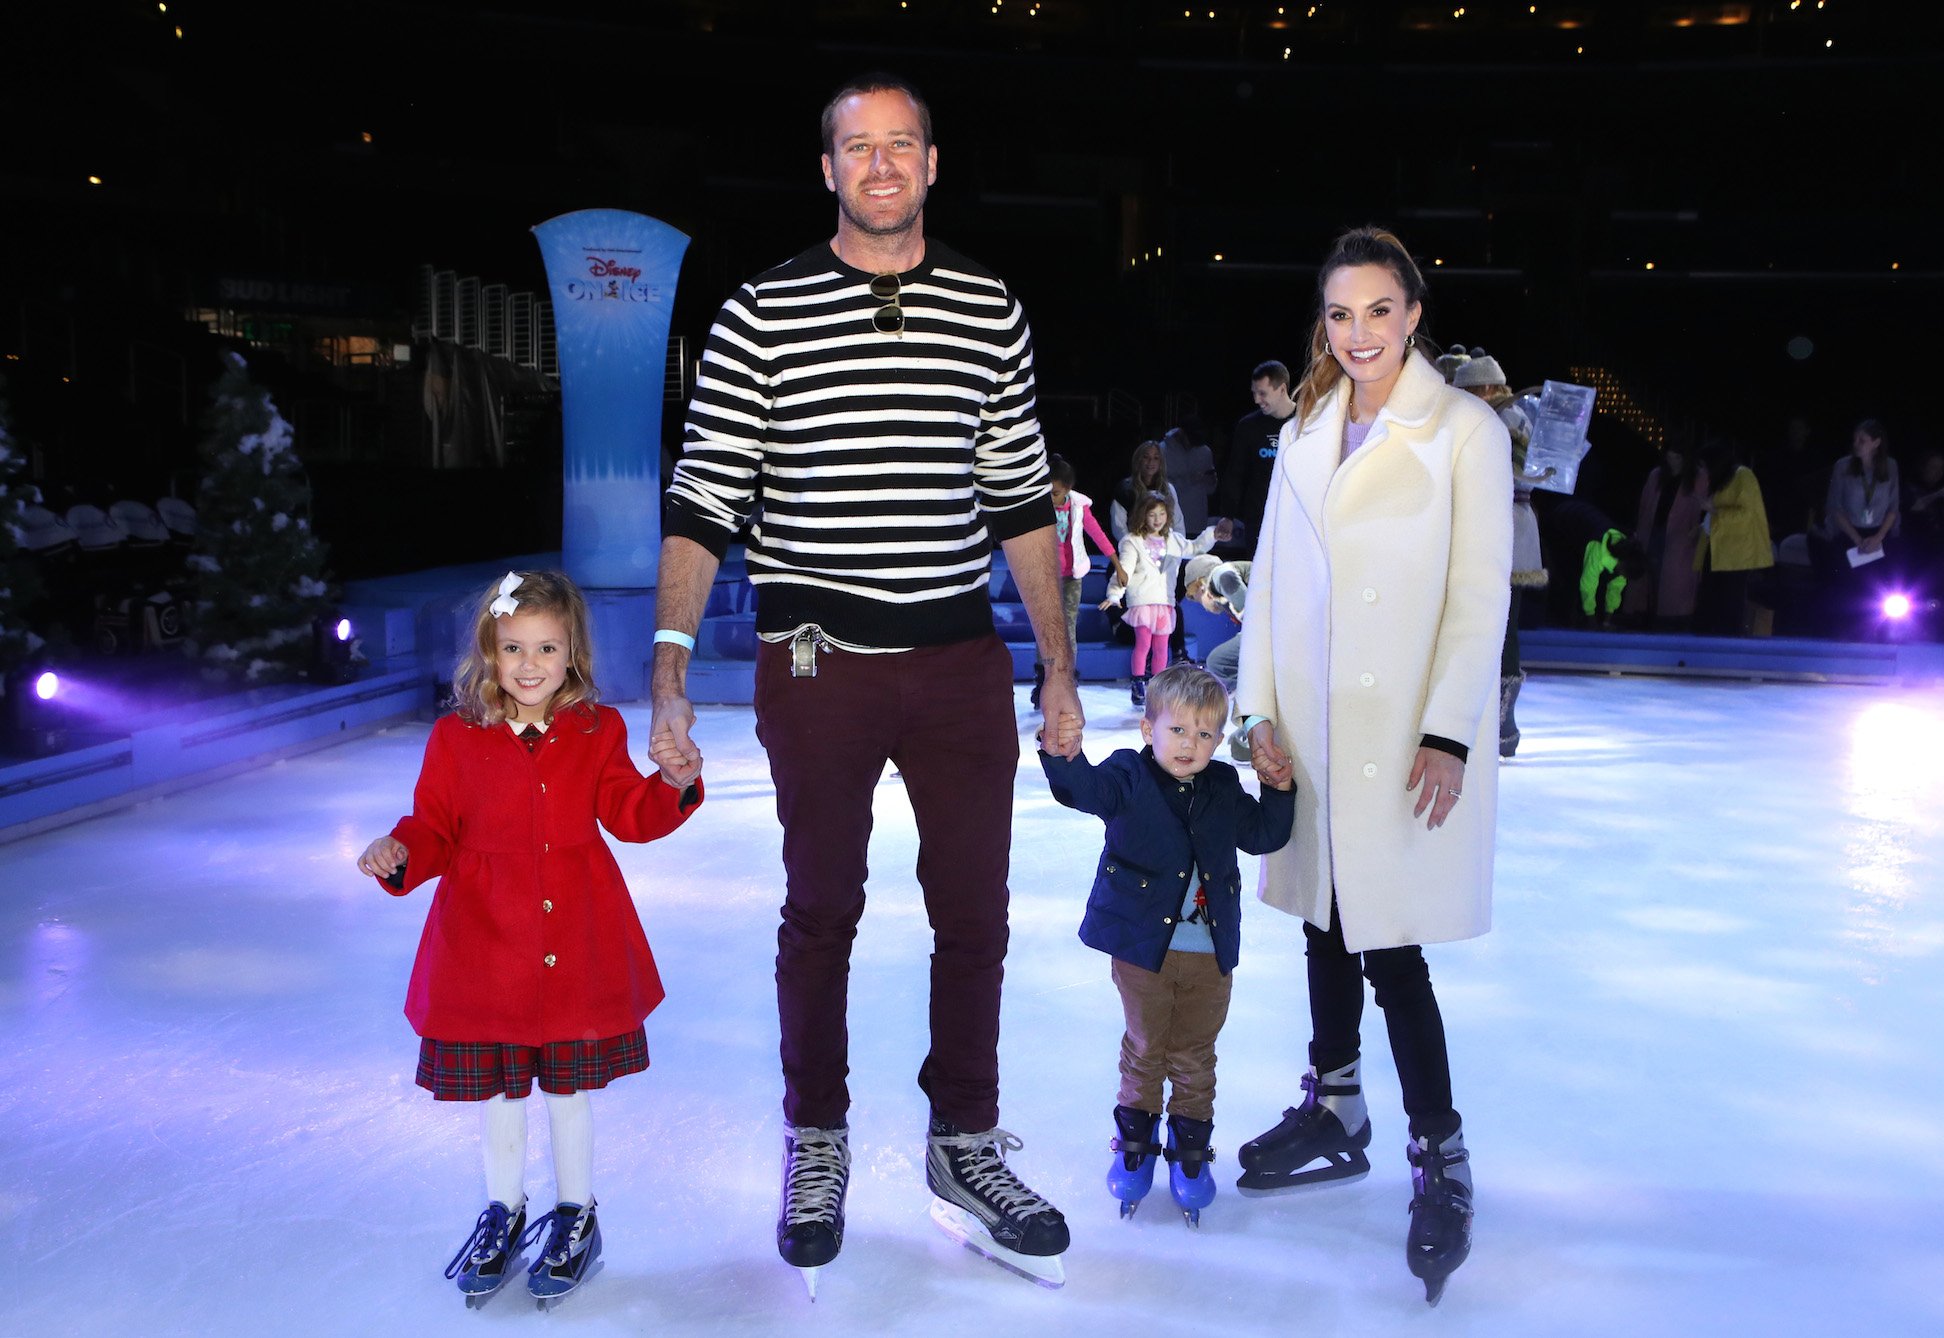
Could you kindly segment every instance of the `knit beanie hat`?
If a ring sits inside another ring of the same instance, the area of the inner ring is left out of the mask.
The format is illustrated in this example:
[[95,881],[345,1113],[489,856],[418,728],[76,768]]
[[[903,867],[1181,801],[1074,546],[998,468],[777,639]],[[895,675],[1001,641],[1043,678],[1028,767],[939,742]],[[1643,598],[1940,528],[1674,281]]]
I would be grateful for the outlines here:
[[1504,386],[1509,384],[1497,360],[1481,350],[1475,350],[1469,360],[1455,372],[1451,383],[1456,387],[1466,389],[1477,387]]
[[1435,360],[1435,364],[1447,383],[1451,385],[1456,370],[1471,359],[1464,345],[1452,345],[1439,357]]
[[1207,580],[1221,564],[1221,560],[1211,554],[1201,554],[1190,558],[1184,567],[1184,590],[1199,581]]

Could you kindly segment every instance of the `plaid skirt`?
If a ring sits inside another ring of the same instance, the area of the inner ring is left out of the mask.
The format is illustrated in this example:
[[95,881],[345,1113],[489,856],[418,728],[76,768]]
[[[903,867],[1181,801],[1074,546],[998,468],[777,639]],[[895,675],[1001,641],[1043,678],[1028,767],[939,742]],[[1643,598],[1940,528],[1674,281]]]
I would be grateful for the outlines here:
[[453,1042],[422,1038],[415,1082],[430,1091],[437,1100],[478,1101],[502,1094],[510,1098],[527,1097],[537,1076],[542,1092],[560,1095],[602,1088],[615,1078],[650,1067],[644,1027],[636,1027],[632,1032],[597,1040],[549,1042],[537,1047],[517,1044],[485,1042]]

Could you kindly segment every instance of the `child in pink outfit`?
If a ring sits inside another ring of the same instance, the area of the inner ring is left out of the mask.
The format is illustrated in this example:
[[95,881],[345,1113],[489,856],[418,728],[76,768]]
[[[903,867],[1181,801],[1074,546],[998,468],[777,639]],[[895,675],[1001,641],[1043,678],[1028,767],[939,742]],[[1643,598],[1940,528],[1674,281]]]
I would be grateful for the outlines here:
[[1229,536],[1229,523],[1225,520],[1209,527],[1190,542],[1172,529],[1172,508],[1165,495],[1151,493],[1137,500],[1137,518],[1120,543],[1120,572],[1110,584],[1102,609],[1127,599],[1126,621],[1134,630],[1131,699],[1136,706],[1144,704],[1147,679],[1167,667],[1169,660],[1168,642],[1177,618],[1174,595],[1180,562],[1184,557],[1205,553]]
[[[1091,510],[1091,498],[1074,490],[1075,472],[1070,462],[1055,453],[1048,461],[1060,560],[1064,608],[1070,645],[1077,645],[1076,636],[1082,581],[1090,566],[1082,535],[1091,540],[1113,565],[1116,580],[1125,583],[1126,575],[1116,555],[1114,545]],[[1036,660],[1031,705],[1037,710],[1045,672],[1044,662]]]

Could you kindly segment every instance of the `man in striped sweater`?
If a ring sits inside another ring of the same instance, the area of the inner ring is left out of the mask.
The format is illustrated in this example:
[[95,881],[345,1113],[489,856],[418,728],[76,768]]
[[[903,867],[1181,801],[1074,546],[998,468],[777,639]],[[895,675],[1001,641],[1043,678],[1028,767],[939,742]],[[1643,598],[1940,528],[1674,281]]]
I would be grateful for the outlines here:
[[684,680],[690,651],[722,553],[747,522],[747,568],[758,593],[757,732],[769,756],[784,839],[786,885],[776,969],[785,1093],[785,1180],[777,1243],[786,1262],[815,1269],[839,1252],[848,1175],[847,988],[851,943],[862,911],[873,793],[889,759],[900,771],[921,839],[917,871],[935,940],[931,972],[931,1047],[917,1078],[931,1102],[927,1171],[932,1191],[1031,1273],[1055,1272],[1069,1236],[1061,1214],[1012,1175],[1002,1155],[1019,1141],[998,1126],[997,1038],[1005,945],[1012,789],[1019,751],[1009,653],[994,631],[987,588],[992,544],[1004,550],[1047,664],[1044,718],[1081,717],[1063,612],[1046,455],[1036,418],[1031,337],[1020,305],[992,273],[923,235],[923,205],[938,164],[926,105],[903,80],[871,75],[843,87],[825,110],[823,172],[839,206],[836,236],[746,284],[725,302],[706,345],[664,517],[651,726],[695,756]]

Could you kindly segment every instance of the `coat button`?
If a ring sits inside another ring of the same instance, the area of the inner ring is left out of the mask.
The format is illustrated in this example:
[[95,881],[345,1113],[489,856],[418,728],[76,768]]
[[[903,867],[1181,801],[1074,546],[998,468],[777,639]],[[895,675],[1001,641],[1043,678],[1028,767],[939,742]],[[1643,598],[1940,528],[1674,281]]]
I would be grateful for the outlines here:
[[1144,888],[1148,886],[1148,883],[1146,879],[1141,879],[1139,885]]
[[1366,763],[1363,768],[1363,773],[1366,778],[1374,778],[1377,773],[1377,768],[1375,763]]
[[542,904],[543,912],[550,913],[553,908],[553,902],[549,899],[543,899]]
[[1170,924],[1174,923],[1173,917],[1164,917],[1164,924]]
[[546,843],[543,843],[543,853],[547,853],[550,849],[550,844]]
[[542,782],[539,787],[541,793],[546,793],[546,786],[544,782]]
[[1375,589],[1366,587],[1362,592],[1362,598],[1367,603],[1374,603],[1377,599],[1377,593]]
[[550,968],[556,965],[556,955],[552,954],[548,954],[544,959],[545,965]]
[[1179,871],[1177,876],[1184,879],[1189,875],[1184,871]]
[[1366,672],[1360,676],[1360,680],[1361,685],[1367,688],[1375,685],[1376,680],[1373,674]]

